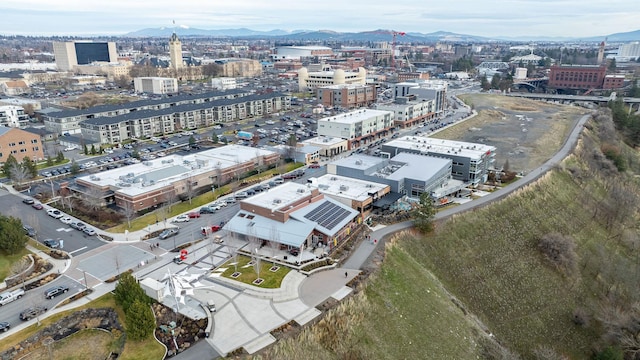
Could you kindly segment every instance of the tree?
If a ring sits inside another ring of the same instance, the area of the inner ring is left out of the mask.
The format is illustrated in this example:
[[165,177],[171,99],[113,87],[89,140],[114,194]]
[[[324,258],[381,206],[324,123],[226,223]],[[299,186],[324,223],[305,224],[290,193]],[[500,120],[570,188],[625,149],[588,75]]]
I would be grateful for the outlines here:
[[12,277],[16,278],[23,285],[23,289],[25,287],[24,283],[27,275],[27,271],[31,265],[31,262],[26,255],[19,260],[15,262],[11,265],[10,272]]
[[17,218],[0,215],[0,232],[2,235],[0,238],[0,249],[10,254],[15,254],[25,247],[27,238],[22,227],[22,222]]
[[218,134],[217,136],[216,132],[213,132],[212,134],[211,141],[215,144],[217,144],[219,141]]
[[23,166],[18,163],[14,163],[10,171],[11,173],[11,179],[19,186],[20,186],[29,178],[29,174],[28,173]]
[[433,200],[429,193],[423,192],[420,196],[419,204],[412,212],[413,220],[414,224],[418,229],[424,233],[430,232],[433,228],[433,220],[436,212],[433,204]]
[[500,82],[501,78],[499,74],[494,74],[491,81],[491,88],[494,89],[499,89],[500,85]]
[[608,71],[611,72],[615,72],[617,69],[616,59],[614,58],[612,58],[608,65]]
[[89,188],[83,199],[84,204],[91,210],[94,211],[98,210],[102,206],[103,202],[103,194],[102,190],[94,188]]
[[135,209],[132,203],[128,201],[126,203],[125,201],[123,208],[122,207],[122,212],[125,218],[127,219],[128,227],[131,228],[131,226],[130,222],[133,217],[135,214]]
[[22,163],[22,167],[26,172],[28,174],[28,178],[31,179],[35,178],[38,175],[37,168],[36,164],[27,156],[26,155],[23,159]]
[[92,155],[96,155],[97,151],[94,144],[92,144],[91,147],[90,154]]
[[72,159],[70,169],[70,173],[73,175],[77,175],[80,171],[80,167],[75,160],[76,159]]
[[56,159],[56,163],[61,163],[63,162],[65,158],[63,153],[60,150],[57,154]]
[[2,167],[2,169],[7,178],[11,178],[11,171],[12,167],[16,164],[18,164],[17,159],[11,154],[10,154],[5,162]]
[[122,307],[127,313],[135,301],[142,302],[145,306],[151,303],[150,299],[146,294],[132,274],[128,272],[124,272],[120,277],[114,291],[114,296],[116,303]]
[[83,152],[85,155],[89,155],[89,152],[86,144],[83,144]]
[[126,313],[125,322],[126,320],[127,338],[136,341],[146,339],[153,333],[156,325],[153,313],[149,305],[136,298]]
[[49,168],[50,167],[54,165],[53,158],[52,160],[51,156],[47,156],[46,159],[46,164]]
[[257,278],[256,280],[261,278],[260,277],[261,263],[261,259],[259,256],[255,256],[253,259],[254,263],[254,271],[256,272]]
[[189,146],[192,146],[196,144],[196,138],[195,140],[194,136],[190,136],[188,140]]
[[488,80],[486,76],[486,72],[485,74],[483,74],[480,80],[481,80],[481,86],[484,91],[489,90],[491,87],[491,85]]

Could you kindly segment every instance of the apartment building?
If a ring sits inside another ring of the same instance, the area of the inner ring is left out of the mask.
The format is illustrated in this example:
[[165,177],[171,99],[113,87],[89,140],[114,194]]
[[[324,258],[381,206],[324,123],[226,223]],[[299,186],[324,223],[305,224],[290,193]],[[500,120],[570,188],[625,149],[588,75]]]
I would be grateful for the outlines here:
[[20,106],[7,105],[5,106],[0,106],[0,126],[9,127],[27,127],[29,119],[29,115],[24,113],[24,108]]
[[377,110],[389,111],[393,113],[392,117],[395,125],[402,128],[410,127],[424,121],[428,121],[434,118],[436,113],[435,99],[425,99],[419,100],[413,95],[406,97],[402,97],[396,98],[394,102],[390,104],[377,104],[376,107]]
[[0,163],[5,163],[7,159],[11,154],[19,162],[28,157],[32,160],[39,161],[44,159],[44,151],[40,136],[17,128],[15,128],[0,126]]
[[377,96],[376,86],[372,85],[366,84],[343,84],[339,85],[334,85],[318,87],[316,91],[316,96],[319,103],[326,107],[340,107],[348,109],[363,107],[367,107],[376,102]]
[[176,78],[158,77],[138,77],[134,79],[134,88],[137,93],[162,94],[170,94],[177,93],[179,89],[178,86],[178,82]]
[[434,100],[434,111],[437,115],[446,109],[446,94],[448,86],[447,82],[443,80],[424,80],[414,79],[414,81],[398,83],[394,85],[394,98],[406,97],[411,95],[415,95],[416,99],[423,100],[421,99]]
[[349,149],[354,149],[376,140],[387,134],[393,126],[392,112],[388,111],[361,109],[345,113],[323,118],[318,121],[318,127],[317,131],[319,136],[336,137],[348,140]]

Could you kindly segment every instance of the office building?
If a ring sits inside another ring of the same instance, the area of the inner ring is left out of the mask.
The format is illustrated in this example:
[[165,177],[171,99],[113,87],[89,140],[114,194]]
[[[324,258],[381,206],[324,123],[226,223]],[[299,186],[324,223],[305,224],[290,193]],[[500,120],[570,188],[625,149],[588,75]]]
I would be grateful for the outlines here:
[[317,131],[319,136],[336,137],[348,140],[349,149],[354,149],[376,140],[386,135],[393,126],[392,112],[388,111],[365,109],[362,109],[324,118],[318,120],[318,126]]
[[137,93],[160,94],[172,94],[178,92],[178,83],[177,79],[173,78],[161,77],[138,77],[134,79],[134,88]]
[[550,88],[560,88],[580,90],[597,89],[603,88],[603,84],[606,71],[606,67],[603,65],[599,66],[589,65],[556,65],[551,66],[548,83]]
[[318,46],[281,46],[276,48],[276,53],[272,56],[273,60],[300,60],[301,58],[316,57],[320,58],[331,57],[333,56],[333,52],[330,47]]
[[305,91],[315,89],[319,87],[324,87],[333,85],[350,84],[356,84],[365,85],[367,72],[364,68],[359,68],[357,72],[350,72],[339,69],[327,71],[310,71],[305,67],[303,67],[298,70],[298,81],[299,91]]
[[88,65],[96,62],[111,63],[116,63],[118,58],[116,46],[114,42],[75,41],[74,41],[70,42],[53,42],[53,47],[56,64],[59,71],[69,71],[74,70],[77,65]]

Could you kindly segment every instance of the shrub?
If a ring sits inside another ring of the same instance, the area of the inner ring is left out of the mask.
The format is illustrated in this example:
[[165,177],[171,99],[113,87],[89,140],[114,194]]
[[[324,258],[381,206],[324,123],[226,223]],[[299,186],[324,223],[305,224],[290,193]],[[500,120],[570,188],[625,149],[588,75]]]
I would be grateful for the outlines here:
[[572,237],[563,235],[558,233],[551,233],[545,235],[539,239],[538,248],[543,255],[556,267],[567,274],[571,274],[576,268],[578,257],[575,251],[575,242]]

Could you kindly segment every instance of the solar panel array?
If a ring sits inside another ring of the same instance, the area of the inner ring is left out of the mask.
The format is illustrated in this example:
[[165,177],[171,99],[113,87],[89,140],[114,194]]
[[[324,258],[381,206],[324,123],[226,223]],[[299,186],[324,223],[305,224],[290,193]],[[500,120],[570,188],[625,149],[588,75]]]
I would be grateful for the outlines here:
[[331,230],[338,224],[344,220],[351,212],[329,201],[325,201],[325,202],[304,216],[307,219],[317,223],[321,226]]

